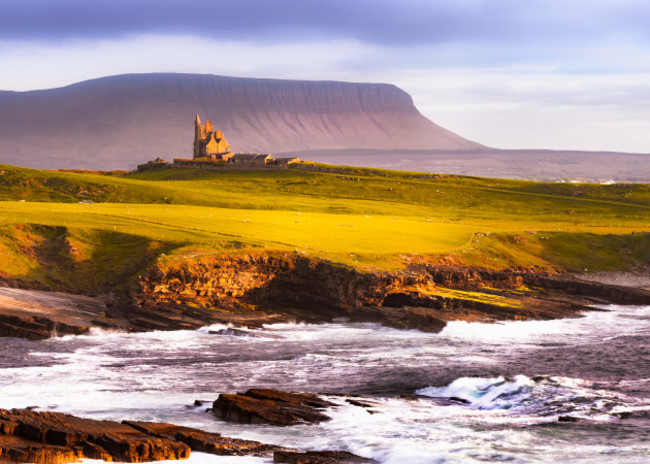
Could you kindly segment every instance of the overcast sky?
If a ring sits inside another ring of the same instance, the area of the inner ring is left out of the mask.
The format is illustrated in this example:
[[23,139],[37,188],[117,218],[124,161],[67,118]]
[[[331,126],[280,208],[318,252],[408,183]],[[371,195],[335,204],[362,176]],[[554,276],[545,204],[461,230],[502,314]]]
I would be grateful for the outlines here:
[[644,0],[125,0],[1,0],[0,5],[0,90],[26,90],[56,87],[95,77],[132,72],[187,72],[242,76],[394,83],[410,93],[420,111],[435,122],[470,139],[498,148],[543,148],[628,151],[650,153],[650,1]]

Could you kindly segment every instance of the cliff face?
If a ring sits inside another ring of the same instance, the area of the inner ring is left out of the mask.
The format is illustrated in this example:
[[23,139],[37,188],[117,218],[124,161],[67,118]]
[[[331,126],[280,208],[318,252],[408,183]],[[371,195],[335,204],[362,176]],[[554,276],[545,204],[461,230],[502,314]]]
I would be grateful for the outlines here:
[[210,307],[233,304],[236,300],[258,305],[309,308],[315,311],[328,308],[347,311],[366,305],[380,305],[387,293],[417,282],[419,277],[394,273],[361,273],[353,269],[326,262],[288,254],[256,255],[226,256],[185,261],[179,265],[157,265],[150,268],[140,277],[135,293],[137,301],[162,302],[198,302]]
[[[63,308],[54,305],[46,293],[8,290],[6,305],[0,297],[0,335],[39,339],[62,333],[83,333],[93,326],[107,327],[141,331],[192,329],[216,323],[232,323],[245,326],[258,326],[269,323],[296,321],[319,323],[345,318],[352,321],[377,322],[394,328],[439,332],[451,321],[491,322],[501,320],[541,320],[577,316],[598,304],[650,305],[650,290],[583,281],[567,275],[554,276],[526,271],[481,269],[419,265],[400,271],[363,271],[292,253],[258,254],[204,256],[156,263],[143,272],[128,292],[100,295],[96,298],[68,297]],[[81,308],[82,319],[74,308],[75,304]]]
[[161,309],[168,311],[172,308],[190,308],[214,321],[254,324],[291,320],[322,322],[338,317],[359,321],[376,321],[392,327],[439,331],[450,320],[484,321],[534,319],[547,319],[575,316],[595,303],[650,304],[650,291],[577,281],[570,276],[556,277],[527,272],[421,266],[394,272],[364,272],[327,262],[290,254],[260,255],[206,257],[155,265],[141,275],[132,292],[137,317],[155,314]]
[[312,149],[474,149],[480,146],[434,124],[418,112],[408,94],[393,85],[241,78],[185,74],[142,74],[114,76],[82,82],[63,88],[26,92],[0,92],[0,162],[31,167],[107,169],[131,167],[156,157],[192,157],[192,121],[197,112],[223,130],[233,150],[274,153]]

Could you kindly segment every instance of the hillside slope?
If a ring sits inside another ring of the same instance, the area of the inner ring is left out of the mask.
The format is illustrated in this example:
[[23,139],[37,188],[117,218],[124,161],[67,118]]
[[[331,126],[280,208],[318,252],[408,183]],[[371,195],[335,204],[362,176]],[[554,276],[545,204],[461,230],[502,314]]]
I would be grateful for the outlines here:
[[193,133],[192,124],[196,112],[200,113],[202,119],[210,119],[224,131],[234,151],[277,152],[313,149],[440,149],[445,150],[474,149],[480,146],[434,124],[418,112],[408,94],[393,85],[241,78],[186,74],[138,74],[114,76],[86,81],[61,88],[26,92],[0,92],[0,162],[38,168],[96,168],[107,169],[131,167],[157,156],[170,157],[190,157]]

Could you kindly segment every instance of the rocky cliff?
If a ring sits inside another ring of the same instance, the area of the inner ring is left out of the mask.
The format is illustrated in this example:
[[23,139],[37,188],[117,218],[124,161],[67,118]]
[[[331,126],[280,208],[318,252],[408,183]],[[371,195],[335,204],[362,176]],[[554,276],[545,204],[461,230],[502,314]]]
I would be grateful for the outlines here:
[[0,92],[0,163],[14,164],[28,167],[106,169],[131,167],[156,157],[191,157],[193,137],[192,123],[197,112],[223,130],[234,151],[275,153],[295,150],[351,148],[384,149],[473,149],[480,146],[434,124],[418,112],[408,94],[393,85],[241,78],[186,74],[140,74],[114,76],[82,82],[62,88],[25,92]]
[[[97,295],[93,298],[43,292],[5,289],[0,292],[0,335],[39,339],[70,333],[84,333],[93,327],[140,331],[192,329],[216,323],[230,323],[241,326],[259,326],[270,323],[293,321],[320,323],[343,318],[347,320],[377,322],[393,328],[440,332],[448,321],[459,320],[482,322],[505,320],[539,320],[578,316],[600,304],[650,305],[650,290],[580,280],[570,275],[553,275],[523,270],[497,270],[417,264],[401,271],[361,270],[295,253],[260,253],[234,255],[214,255],[157,262],[141,273],[129,289]],[[30,282],[13,282],[27,288],[34,288]]]
[[536,319],[574,317],[598,304],[650,304],[650,291],[581,281],[569,276],[554,276],[518,270],[495,271],[491,270],[420,265],[401,271],[361,271],[326,261],[308,258],[298,254],[278,253],[204,257],[156,264],[141,275],[132,292],[134,307],[132,321],[136,323],[138,318],[175,310],[194,317],[206,317],[212,321],[229,322],[246,325],[292,320],[322,322],[342,317],[358,321],[376,321],[392,327],[436,331],[441,331],[446,322],[453,320],[482,321]]

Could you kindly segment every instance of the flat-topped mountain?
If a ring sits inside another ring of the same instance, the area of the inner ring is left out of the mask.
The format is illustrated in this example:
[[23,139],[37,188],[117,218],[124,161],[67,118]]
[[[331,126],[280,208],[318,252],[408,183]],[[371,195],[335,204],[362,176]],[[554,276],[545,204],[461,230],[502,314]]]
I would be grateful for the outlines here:
[[40,168],[97,168],[106,169],[130,167],[155,157],[191,157],[193,140],[192,123],[197,112],[210,119],[224,131],[234,151],[275,153],[293,151],[327,149],[412,149],[469,150],[482,147],[438,126],[419,113],[408,94],[394,85],[317,81],[302,81],[243,78],[188,74],[130,74],[95,79],[60,88],[25,92],[0,91],[0,162]]

